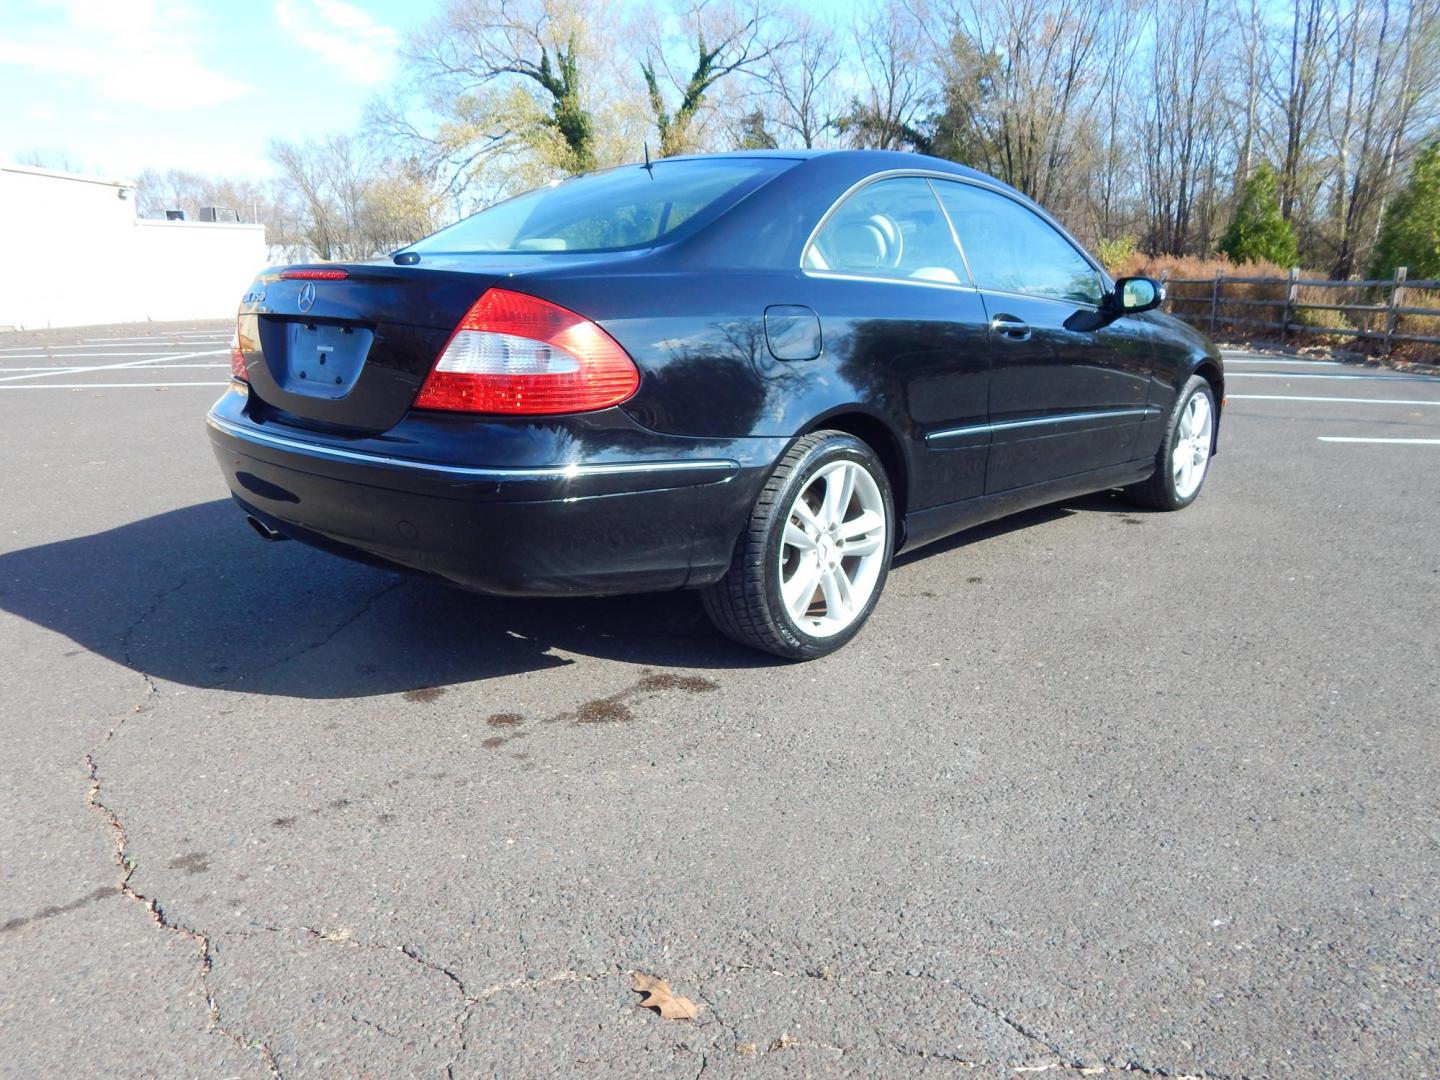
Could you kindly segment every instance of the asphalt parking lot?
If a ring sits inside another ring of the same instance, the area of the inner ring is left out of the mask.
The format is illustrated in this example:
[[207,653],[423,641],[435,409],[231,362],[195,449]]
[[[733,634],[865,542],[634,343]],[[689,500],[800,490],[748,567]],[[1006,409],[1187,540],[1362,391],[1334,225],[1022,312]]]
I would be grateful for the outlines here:
[[[0,642],[4,663],[0,1073],[16,1076],[1007,1076],[1141,1072],[1157,1076],[1426,1077],[1440,1072],[1440,379],[1370,367],[1235,354],[1219,454],[1201,500],[1182,514],[1148,514],[1106,494],[1031,513],[901,558],[869,628],[841,654],[807,665],[776,664],[720,639],[689,595],[537,603],[482,599],[253,536],[227,498],[203,431],[203,414],[227,377],[227,326],[205,324],[0,335]],[[697,1022],[667,1021],[636,1007],[631,971],[658,974],[702,1007]]]

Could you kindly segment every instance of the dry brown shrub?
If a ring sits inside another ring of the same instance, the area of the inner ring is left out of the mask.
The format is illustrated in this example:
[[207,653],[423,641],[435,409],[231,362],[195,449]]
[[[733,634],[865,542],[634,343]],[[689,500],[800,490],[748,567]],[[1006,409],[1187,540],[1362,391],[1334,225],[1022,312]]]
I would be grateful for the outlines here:
[[[1218,271],[1225,278],[1268,278],[1260,283],[1226,280],[1214,316],[1214,334],[1218,339],[1273,344],[1282,340],[1278,324],[1283,312],[1288,269],[1265,261],[1235,265],[1222,258],[1153,256],[1135,253],[1117,268],[1116,276],[1140,274],[1167,279],[1168,309],[1205,331],[1211,330],[1213,280]],[[1341,287],[1301,285],[1297,288],[1298,303],[1362,305],[1362,309],[1338,310],[1298,306],[1292,312],[1289,341],[1297,345],[1326,346],[1377,355],[1385,352],[1383,336],[1390,293],[1388,286],[1345,285]],[[1437,315],[1403,315],[1398,318],[1397,333],[1440,337],[1440,290],[1421,291],[1410,287],[1403,295],[1403,307],[1436,307]],[[1417,362],[1440,362],[1440,344],[1396,341],[1393,352],[1396,357]],[[1299,280],[1327,280],[1327,273],[1302,268]],[[1370,335],[1324,334],[1326,328],[1370,331]]]

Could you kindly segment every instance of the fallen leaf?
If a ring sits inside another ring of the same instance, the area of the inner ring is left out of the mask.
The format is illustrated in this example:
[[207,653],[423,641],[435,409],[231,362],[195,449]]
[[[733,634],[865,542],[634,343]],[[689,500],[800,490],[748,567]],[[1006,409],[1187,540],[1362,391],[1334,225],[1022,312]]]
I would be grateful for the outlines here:
[[668,982],[651,975],[635,972],[633,976],[633,990],[646,996],[639,1003],[639,1007],[654,1009],[663,1019],[695,1019],[699,1011],[699,1007],[687,998],[673,994]]

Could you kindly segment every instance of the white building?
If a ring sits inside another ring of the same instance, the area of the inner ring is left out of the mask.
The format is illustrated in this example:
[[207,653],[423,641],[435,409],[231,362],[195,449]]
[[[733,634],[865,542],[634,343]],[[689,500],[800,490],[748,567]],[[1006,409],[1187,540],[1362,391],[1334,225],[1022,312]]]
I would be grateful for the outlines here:
[[255,273],[266,265],[267,253],[263,225],[141,220],[136,215],[133,183],[24,166],[0,165],[0,236],[5,252],[0,262],[0,330],[159,320],[231,318]]

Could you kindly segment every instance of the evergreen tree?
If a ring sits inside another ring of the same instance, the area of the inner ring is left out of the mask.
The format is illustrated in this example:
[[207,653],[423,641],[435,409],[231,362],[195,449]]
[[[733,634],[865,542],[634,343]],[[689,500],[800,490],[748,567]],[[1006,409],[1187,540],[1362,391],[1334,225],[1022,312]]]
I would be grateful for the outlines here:
[[766,128],[766,116],[762,110],[756,109],[743,117],[738,135],[736,149],[743,150],[772,150],[778,148],[778,142],[772,133]]
[[1398,266],[1406,266],[1411,279],[1440,279],[1440,140],[1424,149],[1414,163],[1407,188],[1387,208],[1371,268],[1372,277],[1389,277]]
[[1286,267],[1294,266],[1298,260],[1298,244],[1291,223],[1282,216],[1279,200],[1277,179],[1272,167],[1262,163],[1246,182],[1232,219],[1219,245],[1220,249],[1234,262],[1267,261]]

